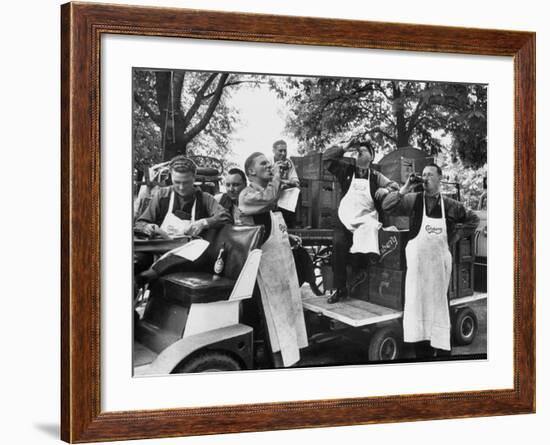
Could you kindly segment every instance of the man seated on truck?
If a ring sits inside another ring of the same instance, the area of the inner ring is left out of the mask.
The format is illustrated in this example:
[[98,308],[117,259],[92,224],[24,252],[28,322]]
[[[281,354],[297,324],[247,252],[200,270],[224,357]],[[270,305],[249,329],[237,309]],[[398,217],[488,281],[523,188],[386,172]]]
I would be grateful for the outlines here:
[[[216,228],[231,222],[231,216],[211,195],[194,186],[197,167],[193,161],[182,155],[178,155],[170,161],[170,173],[172,185],[167,187],[161,187],[159,191],[153,198],[146,209],[136,222],[136,228],[151,237],[156,236],[166,238],[173,238],[183,236],[198,236],[210,228]],[[152,255],[141,254],[135,266],[135,272],[138,273],[148,268],[152,262]],[[150,275],[166,273],[166,267],[176,265],[172,263],[175,257],[168,257],[166,261],[156,264],[154,272],[149,271]],[[178,257],[180,261],[184,260]]]
[[218,194],[215,197],[216,201],[220,203],[231,215],[235,225],[241,224],[241,212],[238,206],[238,201],[240,193],[247,185],[247,181],[245,173],[240,168],[230,168],[225,179],[225,184],[226,192]]
[[405,284],[405,298],[403,324],[405,342],[413,343],[417,358],[450,355],[450,335],[451,325],[447,295],[452,269],[452,261],[449,245],[457,241],[461,235],[459,230],[455,230],[457,223],[464,224],[464,228],[475,229],[479,221],[477,215],[467,209],[459,202],[441,194],[442,169],[437,164],[431,164],[424,168],[422,174],[423,192],[411,193],[412,188],[418,181],[413,173],[400,190],[389,193],[383,201],[382,208],[390,214],[410,217],[409,238],[406,247],[406,256],[407,270]]
[[[287,157],[287,143],[283,140],[278,140],[273,143],[273,165],[278,162],[280,165],[280,171],[281,189],[298,188],[300,184],[296,169],[291,159]],[[294,228],[296,224],[296,213],[285,209],[280,208],[277,210],[281,212],[288,228]]]
[[[338,221],[333,234],[333,246],[332,261],[335,290],[328,298],[328,303],[334,303],[348,297],[347,268],[349,253],[352,253],[351,261],[353,280],[349,285],[350,293],[368,277],[365,268],[368,262],[365,254],[379,255],[378,237],[380,204],[384,196],[391,190],[399,188],[397,184],[371,168],[371,163],[374,157],[374,148],[370,143],[357,141],[352,139],[345,147],[335,146],[328,148],[323,154],[323,162],[328,171],[334,175],[340,184],[343,196],[340,202],[338,212]],[[357,158],[344,158],[344,153],[357,151]]]

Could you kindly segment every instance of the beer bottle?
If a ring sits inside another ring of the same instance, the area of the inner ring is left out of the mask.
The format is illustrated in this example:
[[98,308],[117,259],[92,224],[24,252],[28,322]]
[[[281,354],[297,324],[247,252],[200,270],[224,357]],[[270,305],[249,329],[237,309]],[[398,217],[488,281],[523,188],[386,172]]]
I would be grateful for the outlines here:
[[219,278],[224,269],[224,261],[225,243],[223,243],[221,248],[220,249],[216,260],[214,264],[214,278]]

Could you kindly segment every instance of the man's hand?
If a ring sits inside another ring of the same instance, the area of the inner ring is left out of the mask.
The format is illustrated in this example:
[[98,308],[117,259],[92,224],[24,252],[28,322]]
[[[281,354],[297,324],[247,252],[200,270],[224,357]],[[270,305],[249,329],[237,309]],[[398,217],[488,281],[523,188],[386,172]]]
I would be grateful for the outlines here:
[[231,223],[232,221],[231,215],[227,211],[223,211],[223,212],[218,213],[209,218],[207,225],[214,226],[220,225],[227,224]]
[[161,230],[159,226],[156,224],[145,224],[142,229],[145,234],[150,237],[152,237],[156,234]]
[[353,136],[343,147],[344,151],[347,152],[351,152],[356,150],[357,148],[358,143],[356,138],[354,137]]
[[401,195],[411,192],[412,188],[418,183],[414,182],[415,180],[415,174],[411,173],[407,179],[407,180],[403,187],[401,187],[400,192]]
[[147,224],[143,226],[142,225],[141,230],[147,237],[151,238],[155,238],[171,239],[171,237],[168,233],[163,230],[156,224]]
[[281,180],[281,189],[286,189],[298,187],[298,183],[297,185],[296,182],[291,180]]
[[400,189],[399,185],[395,182],[392,181],[392,182],[386,185],[385,188],[389,190],[390,192],[393,191],[398,191]]
[[302,244],[302,240],[299,236],[290,234],[288,234],[290,243],[292,249],[294,249],[301,246]]
[[281,168],[283,167],[284,163],[285,162],[280,161],[276,161],[278,162],[275,162],[272,168],[273,173],[274,177],[275,178],[279,179],[281,175]]
[[191,237],[199,235],[207,226],[208,225],[205,219],[201,219],[191,223],[187,229],[185,230],[184,234]]
[[375,199],[380,202],[389,194],[389,190],[385,188],[381,187],[377,189],[375,193]]

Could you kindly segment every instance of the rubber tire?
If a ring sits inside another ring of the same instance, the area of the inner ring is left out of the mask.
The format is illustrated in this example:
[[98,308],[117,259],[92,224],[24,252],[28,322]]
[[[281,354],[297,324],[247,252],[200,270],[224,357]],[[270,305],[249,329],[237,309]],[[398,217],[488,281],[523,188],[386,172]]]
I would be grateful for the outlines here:
[[[390,361],[398,359],[401,352],[402,345],[401,336],[398,332],[398,329],[394,326],[385,326],[376,330],[370,339],[368,355],[369,361]],[[385,352],[382,348],[392,347],[393,351],[390,356],[385,356]]]
[[172,373],[191,373],[214,372],[221,372],[241,370],[242,368],[238,361],[225,353],[214,351],[206,351],[193,356],[189,359],[185,360],[176,367]]
[[[471,344],[477,335],[478,325],[477,317],[474,311],[469,307],[465,307],[458,310],[455,315],[452,327],[452,336],[455,344],[462,346]],[[467,327],[469,332],[465,333],[464,326],[464,322],[472,323]]]

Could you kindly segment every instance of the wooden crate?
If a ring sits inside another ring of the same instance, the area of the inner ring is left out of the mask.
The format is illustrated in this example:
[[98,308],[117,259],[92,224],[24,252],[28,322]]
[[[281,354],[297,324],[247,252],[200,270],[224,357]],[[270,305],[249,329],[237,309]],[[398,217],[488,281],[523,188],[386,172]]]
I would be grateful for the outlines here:
[[451,251],[453,262],[451,278],[448,294],[449,299],[459,298],[473,295],[474,291],[474,231],[464,233],[464,235],[455,245],[451,247]]
[[296,168],[300,181],[305,180],[325,180],[332,181],[335,179],[333,175],[324,168],[322,157],[322,153],[314,152],[301,157],[290,157]]
[[395,226],[397,229],[402,230],[409,230],[410,228],[410,218],[407,216],[389,216],[389,214],[384,222],[385,227],[386,226]]
[[301,181],[303,177],[303,172],[304,158],[302,157],[290,157],[290,158],[294,165],[296,169],[296,173]]
[[300,185],[300,189],[299,202],[302,205],[307,207],[311,207],[312,201],[312,181],[310,180],[304,180],[306,181],[301,181]]
[[340,199],[340,187],[336,181],[332,181],[322,180],[319,186],[319,191],[320,195],[319,200],[319,204],[320,208],[337,209],[339,204]]
[[303,205],[298,205],[296,213],[296,227],[301,228],[312,227],[312,207]]
[[476,257],[474,264],[474,290],[480,292],[487,292],[487,257]]
[[301,181],[301,190],[297,210],[297,220],[300,227],[307,227],[329,229],[335,228],[338,222],[337,211],[339,203],[340,193],[340,188],[337,182],[329,180],[321,180],[307,179]]
[[320,209],[319,214],[317,225],[320,229],[334,229],[338,224],[338,214],[337,209],[331,208],[323,208],[325,209]]
[[408,238],[408,230],[400,231],[391,231],[379,230],[379,243],[380,255],[379,264],[384,267],[396,270],[405,270],[406,266],[405,252],[405,248]]
[[464,234],[462,238],[458,241],[457,252],[457,262],[470,262],[474,260],[475,250],[475,236],[473,231]]
[[472,260],[468,262],[464,262],[459,264],[457,268],[457,280],[458,298],[462,297],[469,296],[473,295],[474,291],[474,264]]
[[403,310],[404,304],[405,282],[406,271],[395,270],[383,267],[375,266],[370,266],[368,274],[369,302],[397,310]]

